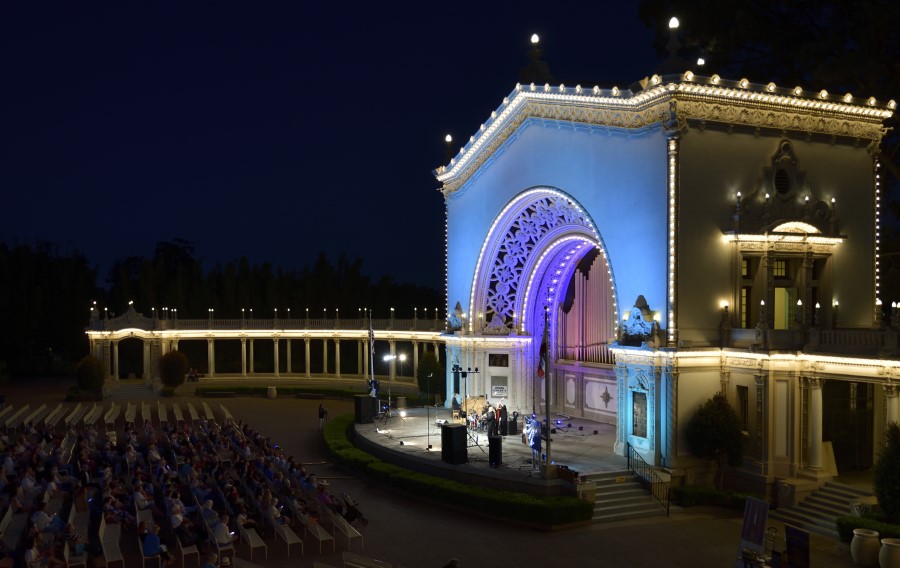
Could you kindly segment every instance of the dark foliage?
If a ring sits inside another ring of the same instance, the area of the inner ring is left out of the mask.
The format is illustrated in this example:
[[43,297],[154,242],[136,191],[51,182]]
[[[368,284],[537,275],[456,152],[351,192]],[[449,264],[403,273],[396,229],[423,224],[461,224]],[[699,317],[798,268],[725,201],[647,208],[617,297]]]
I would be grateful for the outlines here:
[[80,390],[88,392],[98,392],[102,390],[106,375],[104,367],[100,360],[90,355],[86,355],[80,360],[76,366],[76,372],[78,387]]
[[188,369],[188,360],[184,353],[177,351],[171,351],[162,356],[160,363],[160,375],[162,383],[168,387],[174,388],[179,386],[184,383]]
[[429,352],[423,354],[420,358],[417,373],[417,383],[420,391],[425,396],[430,398],[430,404],[434,404],[435,394],[446,392],[446,375],[443,365],[437,359],[433,353]]
[[5,322],[0,328],[0,359],[8,363],[8,373],[13,376],[26,376],[72,374],[74,363],[88,350],[84,328],[88,320],[90,301],[96,297],[95,274],[85,257],[76,252],[45,243],[11,246],[0,242],[0,321]]
[[726,396],[722,393],[717,393],[702,405],[686,425],[686,436],[690,450],[695,456],[706,459],[715,460],[718,466],[717,487],[721,487],[722,470],[726,466],[736,467],[742,463],[742,456],[743,436],[741,431],[740,420],[737,414],[728,402]]
[[[267,263],[255,265],[243,258],[206,270],[201,259],[196,258],[193,243],[176,239],[156,244],[152,258],[136,256],[118,259],[113,265],[106,281],[108,293],[96,287],[97,274],[83,254],[56,245],[40,242],[33,246],[0,244],[0,320],[6,323],[0,329],[0,360],[5,361],[9,376],[73,375],[75,362],[88,350],[84,331],[90,320],[92,302],[97,301],[95,314],[112,317],[124,313],[131,300],[138,312],[152,317],[154,307],[158,316],[163,305],[177,309],[179,318],[206,317],[208,308],[215,308],[216,317],[241,317],[243,307],[248,318],[254,310],[258,317],[271,317],[277,307],[281,318],[286,316],[290,307],[294,318],[304,318],[308,306],[311,317],[322,317],[324,307],[329,317],[356,318],[362,314],[362,308],[373,308],[374,318],[387,318],[394,306],[397,318],[412,317],[414,307],[434,309],[444,304],[441,295],[431,288],[398,284],[386,276],[374,283],[362,271],[363,261],[340,256],[335,266],[321,253],[312,267],[284,270]],[[127,351],[120,351],[120,369],[141,369],[142,353],[129,358]]]
[[895,421],[888,425],[885,437],[885,445],[874,467],[874,487],[880,509],[886,521],[890,523],[900,523],[900,427]]

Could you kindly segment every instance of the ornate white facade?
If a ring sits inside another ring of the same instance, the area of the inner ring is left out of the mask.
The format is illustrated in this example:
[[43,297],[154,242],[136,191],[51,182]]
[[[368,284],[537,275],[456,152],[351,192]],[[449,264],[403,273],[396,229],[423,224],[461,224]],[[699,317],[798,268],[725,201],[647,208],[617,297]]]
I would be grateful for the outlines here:
[[[887,323],[881,317],[878,252],[880,193],[878,166],[874,153],[896,104],[735,81],[686,75],[647,78],[639,91],[557,86],[518,86],[450,163],[436,171],[447,208],[447,296],[450,334],[447,338],[448,392],[493,397],[504,392],[511,409],[529,413],[543,409],[544,378],[550,378],[552,412],[617,423],[617,453],[631,444],[650,462],[698,480],[708,474],[708,466],[692,457],[683,438],[684,425],[699,405],[721,389],[739,412],[746,432],[745,461],[731,483],[759,489],[802,477],[819,483],[837,468],[866,468],[877,451],[885,423],[899,418],[894,374],[897,337],[890,324],[900,325],[900,313]],[[550,373],[538,379],[536,370],[544,310],[550,312]],[[840,440],[835,420],[853,420],[853,440]],[[454,365],[475,371],[460,381],[450,370]]]

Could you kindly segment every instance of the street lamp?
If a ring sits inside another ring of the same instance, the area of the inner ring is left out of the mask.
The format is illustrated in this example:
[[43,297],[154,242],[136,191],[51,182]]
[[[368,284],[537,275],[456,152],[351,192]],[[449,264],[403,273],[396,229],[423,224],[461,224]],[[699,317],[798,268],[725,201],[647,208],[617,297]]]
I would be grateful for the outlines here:
[[388,402],[388,412],[390,416],[392,392],[392,378],[391,367],[393,363],[399,356],[392,354],[387,355],[383,356],[383,360],[388,366],[389,391]]
[[427,375],[426,386],[426,410],[427,416],[426,420],[427,436],[427,446],[426,450],[429,451],[433,448],[430,442],[430,431],[431,427],[430,414],[431,401],[430,398],[430,381],[434,373],[430,373]]
[[400,362],[400,372],[399,376],[402,377],[403,375],[403,367],[405,362],[407,358],[406,354],[400,354],[396,357]]

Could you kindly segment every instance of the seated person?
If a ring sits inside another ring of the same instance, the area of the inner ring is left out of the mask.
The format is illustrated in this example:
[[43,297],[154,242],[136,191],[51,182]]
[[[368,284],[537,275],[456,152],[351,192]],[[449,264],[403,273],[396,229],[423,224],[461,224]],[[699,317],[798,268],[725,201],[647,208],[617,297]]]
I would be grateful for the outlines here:
[[236,518],[236,523],[240,526],[246,529],[258,529],[256,521],[248,516],[245,507],[241,506],[238,510]]
[[212,500],[206,500],[202,508],[201,513],[203,519],[208,525],[213,526],[219,519],[219,515],[214,508],[214,504]]
[[328,489],[328,485],[327,481],[323,480],[318,482],[317,491],[317,497],[320,503],[321,503],[337,514],[343,515],[344,511],[344,504],[331,493]]
[[193,530],[193,524],[183,513],[180,505],[173,505],[172,512],[170,519],[172,528],[176,536],[181,542],[184,547],[188,547],[194,545],[196,541]]
[[32,537],[26,544],[26,551],[24,555],[25,568],[66,567],[66,562],[62,559],[57,557],[52,547],[41,549],[39,545],[39,539]]
[[168,566],[172,564],[172,560],[165,547],[161,542],[159,535],[159,524],[154,524],[144,537],[142,547],[144,557],[150,557],[159,555],[164,564]]
[[213,534],[217,544],[220,547],[231,546],[237,537],[229,528],[229,517],[227,514],[223,514],[219,520],[215,525],[213,529]]
[[277,498],[270,498],[269,506],[266,511],[267,515],[273,524],[290,525],[290,518],[282,513],[283,506],[279,505]]

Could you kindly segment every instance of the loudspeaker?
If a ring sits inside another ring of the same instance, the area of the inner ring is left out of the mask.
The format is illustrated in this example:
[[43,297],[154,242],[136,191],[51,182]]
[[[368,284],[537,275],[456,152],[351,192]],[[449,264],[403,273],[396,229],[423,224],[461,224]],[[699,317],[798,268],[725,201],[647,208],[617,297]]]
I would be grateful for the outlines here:
[[368,395],[357,395],[354,397],[355,409],[355,422],[358,424],[364,424],[373,423],[376,412],[377,399]]
[[462,424],[444,424],[441,428],[441,440],[442,448],[441,455],[442,461],[452,464],[463,464],[467,462],[466,430],[466,426]]
[[508,421],[507,431],[509,435],[518,435],[518,425],[517,418],[510,418]]
[[503,438],[499,436],[489,436],[489,464],[491,468],[496,468],[500,466],[502,462],[502,442]]

